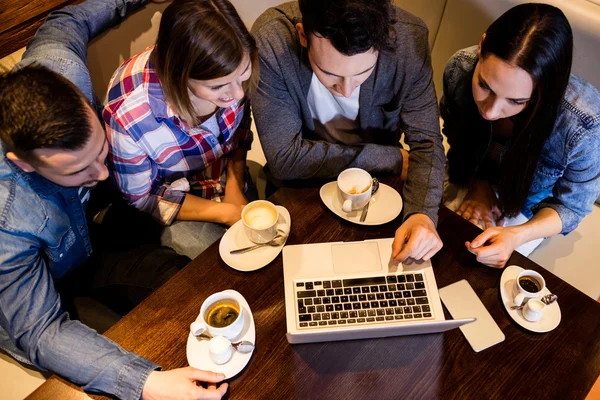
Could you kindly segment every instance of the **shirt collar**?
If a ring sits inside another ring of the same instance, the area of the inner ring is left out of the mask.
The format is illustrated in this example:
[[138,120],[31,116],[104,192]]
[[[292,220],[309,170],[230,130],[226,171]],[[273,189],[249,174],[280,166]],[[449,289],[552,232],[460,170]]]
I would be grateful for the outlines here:
[[0,161],[0,170],[2,175],[9,174],[11,173],[23,179],[35,193],[42,197],[50,196],[60,191],[70,189],[56,184],[43,177],[36,172],[25,172],[5,156],[7,152],[2,142],[0,142],[0,147],[2,158]]

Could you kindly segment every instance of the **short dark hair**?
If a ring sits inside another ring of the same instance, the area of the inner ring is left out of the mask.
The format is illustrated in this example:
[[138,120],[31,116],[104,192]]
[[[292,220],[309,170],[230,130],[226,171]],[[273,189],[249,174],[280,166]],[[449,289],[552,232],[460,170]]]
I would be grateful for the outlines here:
[[336,50],[347,56],[363,53],[373,49],[377,51],[390,51],[392,45],[391,32],[394,21],[394,11],[390,0],[299,0],[299,5],[302,16],[302,22],[305,34],[310,44],[310,34],[329,39]]
[[525,110],[515,117],[515,132],[509,149],[504,156],[499,188],[499,197],[504,213],[509,216],[515,216],[520,212],[529,194],[531,184],[544,144],[552,132],[570,79],[573,49],[573,34],[567,18],[561,10],[551,5],[534,3],[528,3],[515,6],[498,18],[488,29],[481,45],[481,57],[485,58],[492,54],[510,64],[525,70],[532,78],[534,85],[532,96]]
[[67,79],[43,66],[29,65],[0,75],[0,138],[7,151],[14,152],[18,157],[33,163],[37,159],[32,155],[33,150],[46,148],[71,150],[81,150],[90,138],[92,129],[86,105],[87,101],[79,89]]

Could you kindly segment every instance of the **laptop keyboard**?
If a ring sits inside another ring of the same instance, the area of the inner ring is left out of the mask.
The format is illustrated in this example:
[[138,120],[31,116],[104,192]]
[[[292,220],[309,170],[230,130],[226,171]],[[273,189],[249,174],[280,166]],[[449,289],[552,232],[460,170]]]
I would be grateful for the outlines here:
[[349,326],[388,323],[392,321],[403,321],[426,320],[434,318],[430,303],[424,278],[422,273],[406,273],[399,274],[356,278],[352,279],[310,280],[294,280],[297,317],[297,325],[299,329],[322,328],[326,326]]

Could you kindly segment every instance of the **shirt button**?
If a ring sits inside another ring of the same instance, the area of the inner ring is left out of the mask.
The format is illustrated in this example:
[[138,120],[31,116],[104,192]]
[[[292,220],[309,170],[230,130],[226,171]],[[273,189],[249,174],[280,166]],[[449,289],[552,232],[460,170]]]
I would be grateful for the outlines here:
[[59,258],[62,258],[63,257],[63,253],[60,253],[59,256]]
[[80,230],[82,231],[86,228],[83,226],[84,225],[80,226]]

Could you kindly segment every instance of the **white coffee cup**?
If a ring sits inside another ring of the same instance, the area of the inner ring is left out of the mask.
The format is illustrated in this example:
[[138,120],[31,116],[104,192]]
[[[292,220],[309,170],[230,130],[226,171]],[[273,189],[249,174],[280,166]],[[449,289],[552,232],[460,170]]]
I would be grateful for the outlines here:
[[[518,306],[522,305],[525,299],[536,299],[540,297],[542,293],[546,286],[544,278],[540,274],[535,271],[531,270],[523,270],[517,277],[515,281],[515,292],[517,293],[513,300],[514,304]],[[528,290],[522,286],[525,282],[520,282],[523,280],[534,280],[538,284],[533,286],[527,285],[525,286],[530,286]]]
[[522,314],[525,319],[531,322],[535,322],[540,320],[543,314],[544,310],[546,306],[543,302],[537,299],[530,299],[524,306],[522,310]]
[[260,244],[266,243],[272,240],[278,233],[278,231],[285,231],[288,227],[282,223],[278,223],[279,219],[279,212],[273,203],[263,200],[257,200],[246,205],[242,211],[241,218],[244,226],[245,232],[249,240],[255,243]]
[[[193,335],[197,336],[206,331],[213,337],[222,336],[230,341],[238,338],[242,332],[244,325],[244,313],[237,299],[226,293],[218,292],[208,297],[202,304],[198,318],[191,324],[190,328]],[[209,311],[213,311],[213,307],[220,307],[229,306],[233,306],[237,311],[237,317],[229,324],[221,327],[212,325],[209,320]]]
[[342,210],[347,213],[361,209],[370,201],[372,193],[372,188],[373,180],[371,176],[367,171],[357,168],[350,168],[343,171],[338,175],[337,182],[338,189],[342,203]]

